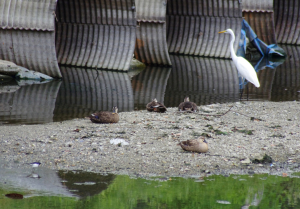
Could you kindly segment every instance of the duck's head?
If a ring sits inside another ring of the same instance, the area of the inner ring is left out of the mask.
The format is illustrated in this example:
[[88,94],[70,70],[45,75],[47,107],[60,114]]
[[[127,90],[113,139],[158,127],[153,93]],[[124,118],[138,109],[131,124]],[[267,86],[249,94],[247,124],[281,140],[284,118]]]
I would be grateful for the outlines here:
[[114,113],[118,113],[118,109],[117,106],[114,106],[112,110],[113,112]]
[[155,98],[154,97],[153,102],[157,102],[157,99]]
[[189,97],[185,97],[184,102],[189,102],[189,100],[190,102]]
[[204,143],[208,143],[205,139],[205,137],[201,136],[197,139],[202,143],[203,142]]

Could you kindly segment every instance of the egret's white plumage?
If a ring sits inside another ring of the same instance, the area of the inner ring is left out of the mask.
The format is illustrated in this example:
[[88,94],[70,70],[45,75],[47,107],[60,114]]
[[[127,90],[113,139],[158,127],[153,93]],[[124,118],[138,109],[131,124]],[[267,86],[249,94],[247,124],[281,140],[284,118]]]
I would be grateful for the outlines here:
[[245,58],[236,56],[233,46],[234,45],[235,37],[234,33],[231,29],[227,29],[218,33],[228,33],[231,35],[231,39],[230,46],[231,57],[237,69],[241,76],[248,80],[249,82],[253,83],[256,87],[260,87],[260,84],[255,70],[253,67]]

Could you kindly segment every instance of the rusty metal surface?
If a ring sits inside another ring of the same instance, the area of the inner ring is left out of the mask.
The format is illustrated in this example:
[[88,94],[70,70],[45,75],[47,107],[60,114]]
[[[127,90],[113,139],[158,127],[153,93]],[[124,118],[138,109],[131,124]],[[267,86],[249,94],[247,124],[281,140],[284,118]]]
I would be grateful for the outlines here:
[[134,0],[76,0],[78,1],[70,0],[59,0],[56,11],[58,22],[65,23],[95,24],[106,25],[127,25],[134,26],[136,25],[135,10],[135,4]]
[[28,69],[40,72],[53,77],[61,77],[60,71],[58,66],[55,49],[55,35],[54,30],[55,26],[54,22],[55,14],[56,0],[47,0],[43,1],[29,0],[21,0],[17,1],[13,0],[0,0],[0,43],[1,41],[0,50],[0,59],[8,60],[13,62]]
[[45,0],[41,1],[33,0],[0,0],[0,27],[3,29],[16,29],[35,30],[50,31],[54,31],[54,25],[55,9],[57,0]]
[[0,29],[0,41],[1,45],[0,50],[0,59],[7,60],[11,61],[30,70],[34,70],[53,77],[60,78],[61,74],[58,66],[57,61],[54,42],[55,38],[55,35],[53,31],[46,31],[24,30],[16,30]]
[[172,1],[168,1],[168,4],[167,15],[182,16],[199,16],[230,17],[242,17],[242,14],[241,3],[239,3],[239,0],[184,0],[170,0]]
[[195,102],[198,105],[205,105],[215,103],[234,102],[239,100],[239,82],[237,70],[231,60],[199,57],[191,56],[186,56],[170,55],[173,66],[169,79],[165,95],[165,105],[180,104],[186,96],[189,96],[191,101]]
[[240,39],[242,18],[218,17],[212,17],[180,16],[168,16],[168,20],[167,37],[169,52],[174,53],[189,55],[193,55],[213,57],[229,58],[230,56],[229,44],[231,36],[227,34],[220,34],[217,32],[230,28],[235,32],[236,40],[234,46],[236,51],[238,47],[238,40]]
[[279,43],[300,45],[300,20],[299,22],[300,16],[300,4],[299,0],[291,0],[287,1],[279,0],[274,0],[274,11],[275,29],[277,42]]
[[171,62],[169,56],[167,45],[166,36],[165,32],[166,32],[165,24],[147,23],[140,22],[136,31],[137,35],[135,49],[134,53],[135,57],[135,58],[144,63],[162,65],[171,65]]
[[163,103],[166,101],[164,100],[166,88],[168,82],[170,71],[171,73],[171,68],[167,67],[163,67],[147,66],[146,69],[136,76],[132,78],[132,81],[131,81],[134,94],[134,101],[135,109],[142,110],[146,109],[146,104],[150,102],[155,98],[160,102]]
[[300,92],[299,94],[300,86],[300,59],[299,61],[300,53],[300,46],[290,45],[280,45],[284,50],[287,54],[287,58],[283,64],[276,68],[276,72],[273,84],[272,93],[272,101],[300,101]]
[[137,22],[141,22],[160,23],[165,23],[166,9],[167,4],[167,0],[138,0],[136,1],[137,15]]
[[277,43],[276,40],[275,34],[274,17],[273,13],[253,12],[243,12],[243,15],[245,19],[249,24],[255,33],[257,34],[258,38],[267,44],[272,44]]
[[242,10],[246,12],[273,12],[273,0],[242,0]]
[[126,111],[132,111],[134,107],[133,100],[133,93],[129,76],[124,72],[119,72],[78,68],[72,67],[61,67],[61,71],[63,76],[63,82],[58,94],[54,114],[54,121],[58,121],[76,118],[82,118],[87,116],[91,113],[97,111],[111,111],[113,106],[118,106],[119,112]]
[[[0,114],[0,121],[5,121],[10,123],[29,124],[47,123],[53,121],[53,113],[55,106],[56,98],[58,91],[60,87],[61,81],[53,81],[43,84],[28,85],[20,87],[16,92],[10,93],[0,94],[0,105],[2,110]],[[8,107],[4,109],[2,107]]]
[[88,1],[59,0],[56,12],[58,21],[56,25],[56,50],[59,64],[86,67],[98,68],[115,70],[128,71],[134,51],[136,36],[136,25],[134,0],[86,0]]
[[167,5],[166,0],[140,0],[136,1],[137,15],[137,28],[136,34],[137,34],[134,54],[136,59],[144,63],[150,64],[163,65],[171,65],[168,50],[166,38],[166,9]]

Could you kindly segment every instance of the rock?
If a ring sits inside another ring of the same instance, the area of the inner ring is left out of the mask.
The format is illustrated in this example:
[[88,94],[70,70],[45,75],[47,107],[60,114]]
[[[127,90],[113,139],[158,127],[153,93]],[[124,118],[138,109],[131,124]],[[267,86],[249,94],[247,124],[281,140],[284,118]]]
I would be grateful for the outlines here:
[[15,76],[21,69],[17,65],[12,62],[11,62],[4,60],[0,60],[0,74],[12,76]]
[[259,155],[251,161],[253,162],[251,163],[258,163],[256,164],[267,163],[272,163],[273,161],[273,159],[269,156],[267,154],[263,154],[265,155],[261,158],[261,156]]
[[38,72],[32,71],[20,66],[18,66],[20,69],[20,71],[15,75],[17,79],[21,79],[36,80],[52,80],[53,78],[44,74]]
[[130,144],[123,139],[117,138],[115,139],[110,140],[110,143],[116,145],[128,145]]
[[17,91],[17,90],[20,89],[20,86],[16,84],[18,83],[13,83],[9,82],[10,83],[5,83],[5,84],[0,86],[0,93],[11,93]]
[[0,74],[15,77],[18,79],[38,80],[52,80],[53,78],[44,74],[37,72],[29,70],[21,66],[16,65],[15,63],[4,60],[0,60]]
[[27,80],[21,79],[23,80],[17,80],[18,87],[19,86],[23,86],[37,84],[41,84],[51,82],[51,80]]
[[214,110],[210,108],[203,106],[201,106],[200,110],[204,112],[213,112]]
[[263,160],[265,154],[263,153],[256,153],[252,155],[252,160],[259,160],[259,161]]
[[247,159],[240,161],[242,164],[250,164],[251,162],[249,158],[245,158]]

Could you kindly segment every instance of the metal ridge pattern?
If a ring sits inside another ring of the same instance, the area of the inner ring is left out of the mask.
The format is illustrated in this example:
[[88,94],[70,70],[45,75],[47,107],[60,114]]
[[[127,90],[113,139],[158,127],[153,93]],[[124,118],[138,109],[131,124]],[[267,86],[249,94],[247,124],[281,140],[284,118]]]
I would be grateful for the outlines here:
[[134,53],[135,57],[135,58],[144,63],[162,65],[171,65],[171,61],[170,60],[167,46],[167,42],[165,33],[166,29],[166,25],[164,24],[146,23],[139,23],[139,27],[137,27],[136,33],[137,35],[135,49]]
[[3,29],[12,29],[31,30],[54,31],[55,26],[54,21],[56,4],[57,0],[39,0],[41,1],[33,0],[0,0],[0,27]]
[[277,43],[275,34],[274,17],[273,13],[268,13],[260,12],[256,13],[250,12],[243,12],[243,15],[245,19],[249,24],[253,30],[257,35],[257,37],[267,44],[272,44]]
[[168,1],[168,4],[167,15],[182,16],[203,16],[224,17],[242,17],[242,12],[240,0],[185,0],[171,0],[173,1]]
[[242,10],[246,12],[273,12],[273,0],[242,0]]
[[280,0],[274,0],[274,9],[275,29],[277,42],[279,43],[300,45],[300,4],[299,0],[290,0],[286,1]]
[[150,102],[155,98],[159,101],[159,102],[164,103],[164,99],[166,88],[171,70],[171,68],[169,67],[147,66],[143,71],[136,76],[132,78],[132,81],[131,81],[134,94],[134,99],[135,109],[141,110],[145,110],[146,108],[146,104]]
[[12,93],[0,94],[0,106],[9,107],[0,112],[0,121],[7,121],[10,123],[14,123],[16,122],[26,124],[30,124],[47,123],[53,121],[53,113],[55,106],[56,98],[58,91],[60,87],[61,81],[57,80],[42,84],[29,85],[23,86],[16,91]]
[[234,102],[239,100],[239,83],[238,74],[235,66],[231,60],[190,56],[176,55],[170,55],[173,65],[166,91],[165,97],[166,102],[165,105],[169,106],[169,104],[180,104],[187,95],[189,98],[198,105],[205,105],[215,103]]
[[57,8],[57,16],[58,22],[65,23],[89,24],[112,25],[127,25],[134,26],[136,25],[135,8],[135,4],[134,0],[75,0],[59,0]]
[[88,24],[57,23],[56,37],[56,48],[58,60],[59,63],[67,65],[87,67],[120,70],[127,71],[129,68],[131,59],[132,59],[136,34],[136,27],[132,26],[104,25]]
[[300,53],[300,46],[296,45],[279,45],[285,50],[283,51],[287,52],[287,57],[284,63],[276,68],[275,78],[274,79],[272,91],[272,95],[271,100],[274,101],[300,101],[300,95],[299,91],[300,87],[300,59],[299,61]]
[[113,106],[117,106],[120,112],[125,111],[133,111],[133,93],[129,76],[124,72],[120,72],[100,70],[87,69],[72,67],[66,67],[62,66],[61,70],[63,77],[63,82],[61,86],[57,97],[56,106],[54,112],[54,121],[58,121],[80,117],[86,117],[91,113],[97,111],[111,111]]
[[166,11],[167,4],[167,0],[136,0],[137,14],[137,22],[141,22],[160,23],[165,23]]
[[12,61],[18,65],[22,66],[31,70],[37,71],[55,78],[60,78],[61,74],[57,62],[55,48],[54,43],[51,42],[56,38],[54,32],[50,31],[43,31],[43,32],[31,30],[14,30],[0,29],[0,42],[3,43],[0,48],[0,59]]
[[136,1],[137,13],[137,19],[138,23],[136,31],[137,36],[134,54],[135,54],[135,58],[144,63],[151,64],[171,66],[171,62],[169,56],[166,37],[166,14],[167,0],[140,0]]
[[85,0],[87,1],[60,0],[57,7],[56,40],[56,50],[59,64],[75,66],[127,71],[130,65],[134,51],[136,36],[136,28],[135,7],[134,0]]
[[240,39],[241,24],[242,18],[218,17],[207,17],[203,16],[199,17],[195,16],[168,16],[167,40],[170,53],[175,53],[180,54],[213,57],[230,58],[229,42],[231,37],[227,34],[218,34],[218,32],[226,29],[231,28],[235,32],[236,40],[234,45],[234,49],[237,50],[238,46],[238,41],[236,41]]

